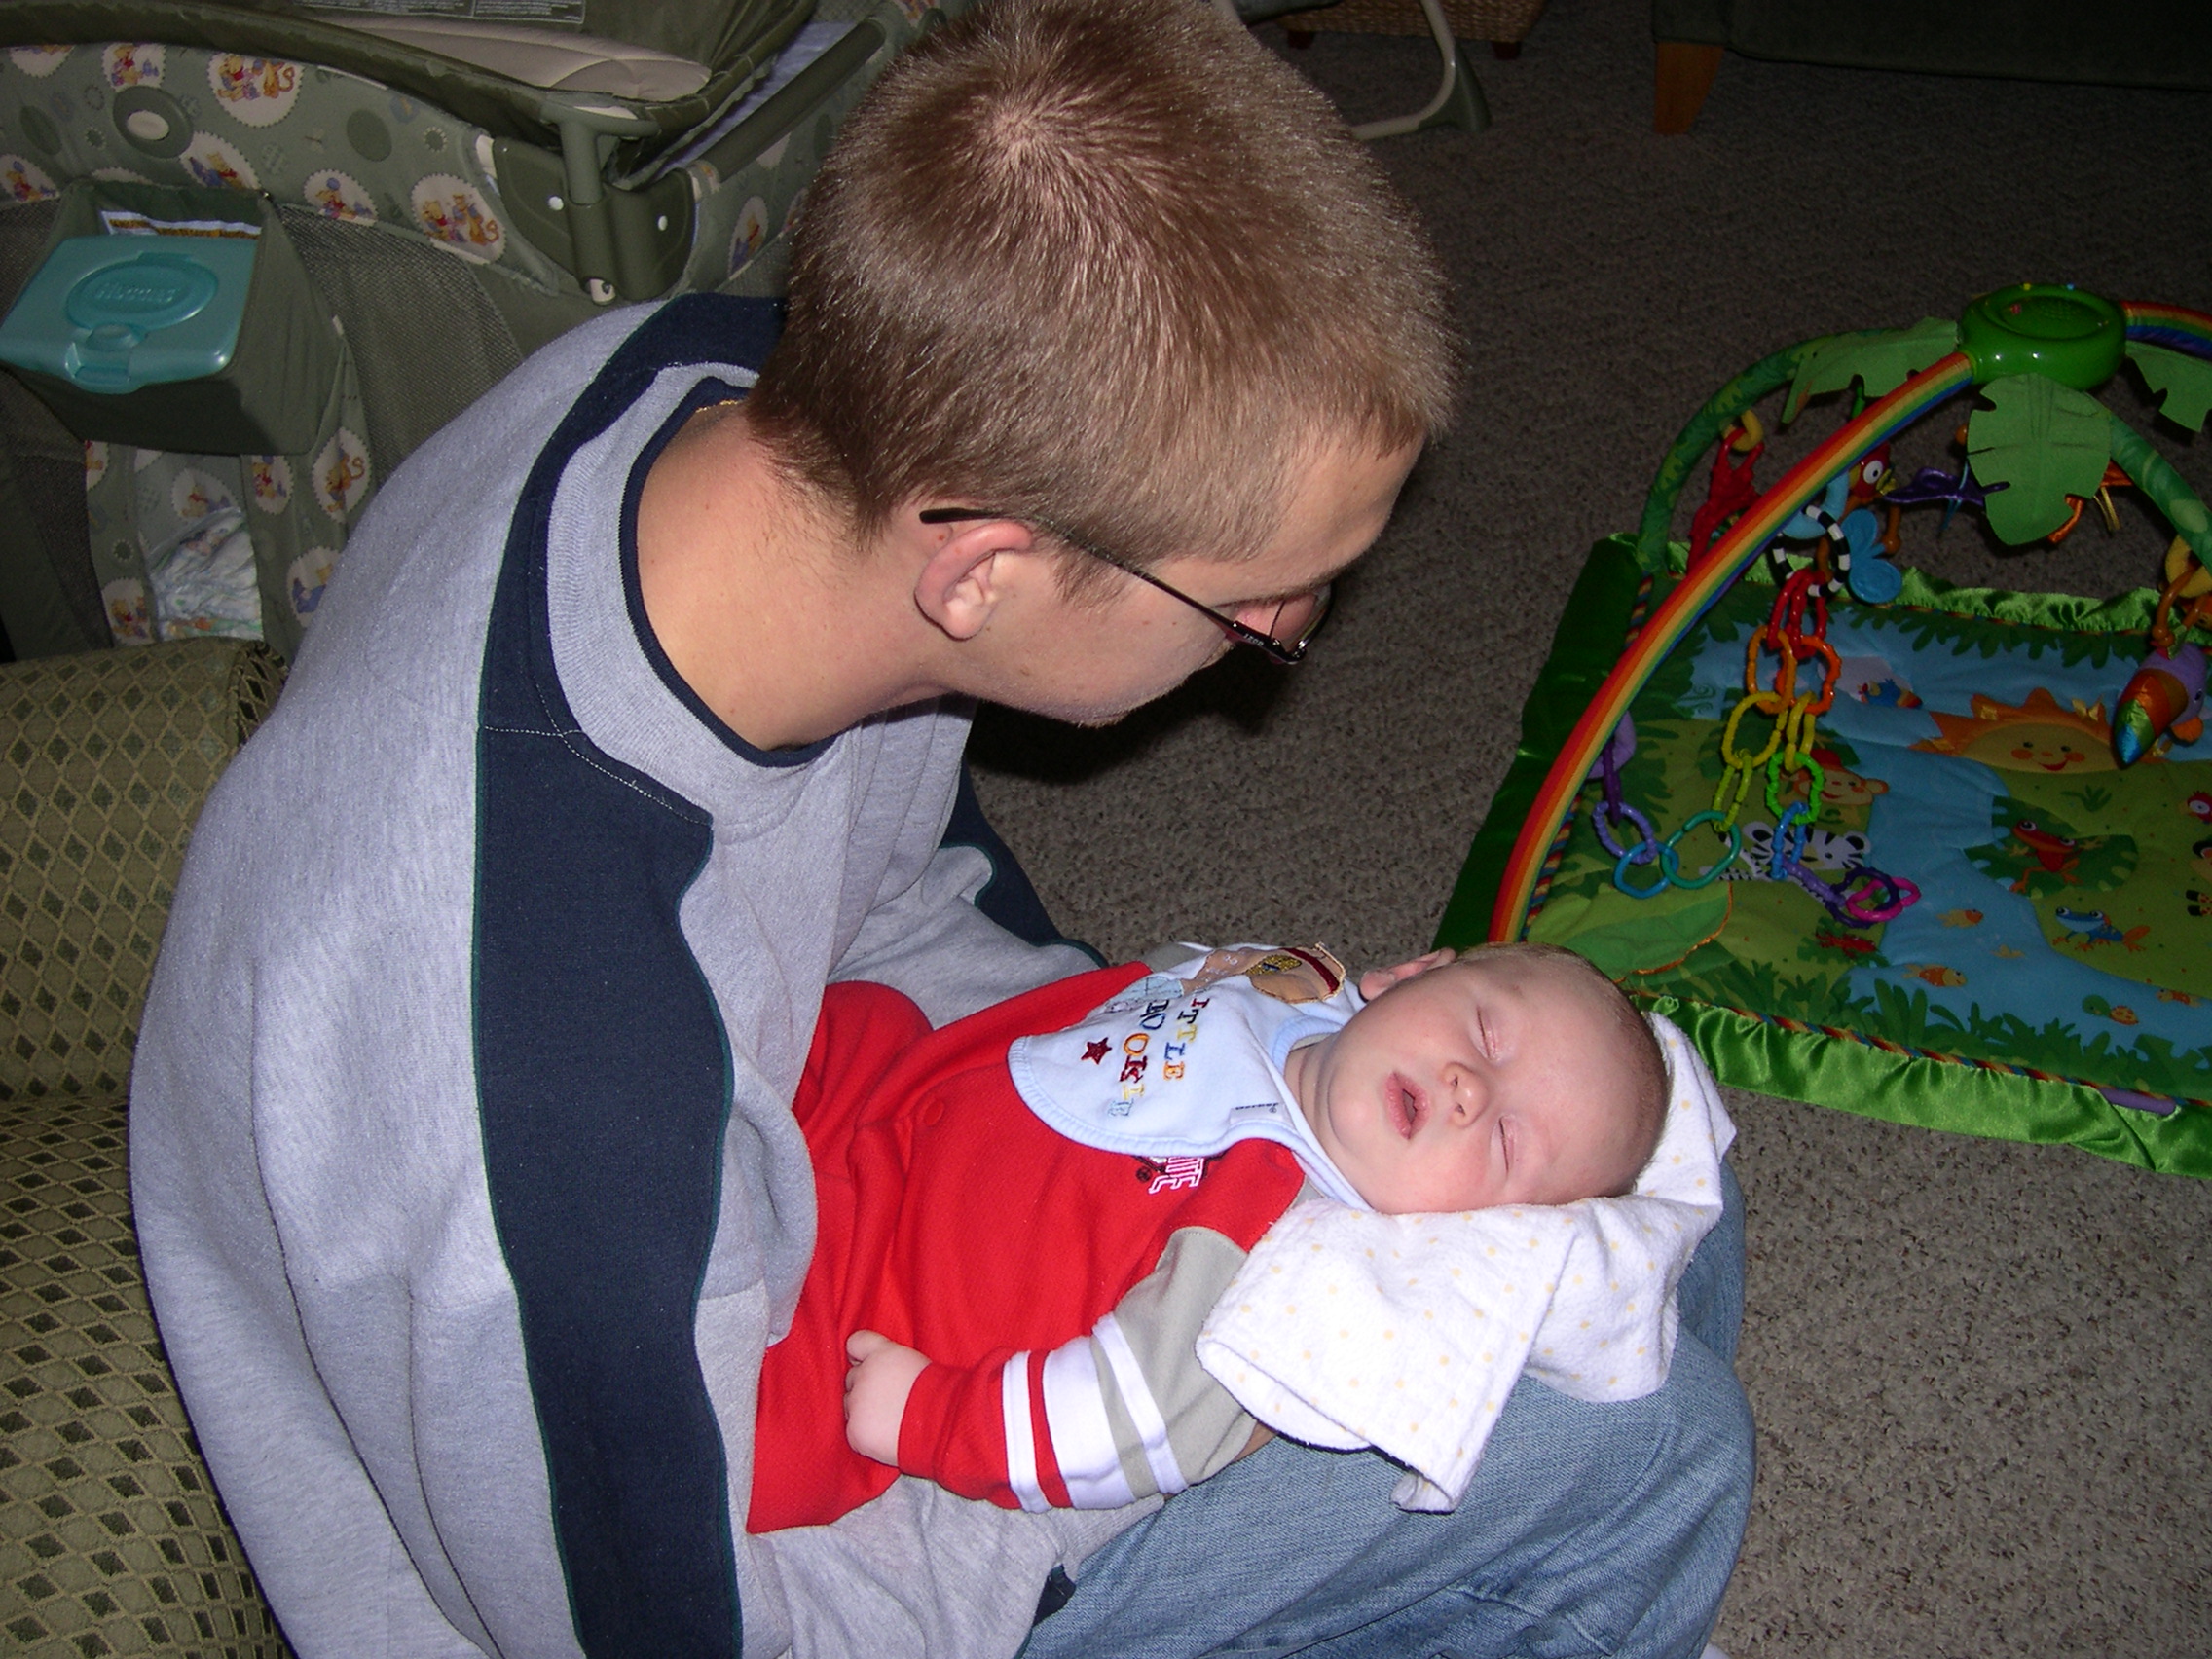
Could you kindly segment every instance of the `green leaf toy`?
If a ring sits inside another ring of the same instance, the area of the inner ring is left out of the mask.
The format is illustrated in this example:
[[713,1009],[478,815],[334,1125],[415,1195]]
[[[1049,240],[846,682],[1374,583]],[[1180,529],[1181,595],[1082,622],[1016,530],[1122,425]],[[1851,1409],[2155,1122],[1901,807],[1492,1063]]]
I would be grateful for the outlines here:
[[2161,397],[2160,416],[2191,432],[2201,429],[2212,409],[2212,363],[2145,341],[2131,340],[2126,350],[2149,389]]
[[1958,347],[1960,324],[1932,316],[1906,329],[1839,334],[1814,343],[1799,361],[1783,413],[1785,424],[1795,420],[1807,396],[1849,389],[1856,379],[1868,398],[1884,396],[1917,372],[1937,361]]
[[2066,525],[2072,512],[2067,497],[2089,498],[2101,488],[2111,454],[2111,416],[2097,400],[2035,372],[1995,379],[1980,388],[1990,407],[1975,411],[1969,421],[1968,454],[1975,476],[1991,491],[1983,506],[1992,530],[2005,541],[2017,546],[2048,535]]

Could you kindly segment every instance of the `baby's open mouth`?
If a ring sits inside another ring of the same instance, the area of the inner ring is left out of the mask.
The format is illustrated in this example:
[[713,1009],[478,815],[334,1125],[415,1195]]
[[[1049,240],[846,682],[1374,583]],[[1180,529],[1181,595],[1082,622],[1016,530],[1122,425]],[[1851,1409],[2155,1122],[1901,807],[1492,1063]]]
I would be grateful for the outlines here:
[[1419,1088],[1401,1075],[1393,1074],[1386,1083],[1384,1103],[1388,1121],[1393,1129],[1404,1138],[1412,1139],[1426,1112],[1425,1100]]

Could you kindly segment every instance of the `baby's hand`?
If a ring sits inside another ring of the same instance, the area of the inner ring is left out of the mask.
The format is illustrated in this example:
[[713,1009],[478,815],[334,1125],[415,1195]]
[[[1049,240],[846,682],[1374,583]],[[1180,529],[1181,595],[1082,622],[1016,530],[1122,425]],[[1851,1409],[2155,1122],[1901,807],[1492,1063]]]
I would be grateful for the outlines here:
[[845,1411],[848,1443],[858,1454],[880,1462],[897,1466],[900,1429],[907,1398],[917,1378],[930,1362],[927,1357],[875,1332],[863,1330],[852,1334],[845,1345],[852,1363],[845,1382]]
[[1361,998],[1372,1000],[1394,985],[1456,960],[1457,952],[1447,947],[1434,950],[1411,961],[1383,969],[1371,970],[1363,974],[1357,981]]

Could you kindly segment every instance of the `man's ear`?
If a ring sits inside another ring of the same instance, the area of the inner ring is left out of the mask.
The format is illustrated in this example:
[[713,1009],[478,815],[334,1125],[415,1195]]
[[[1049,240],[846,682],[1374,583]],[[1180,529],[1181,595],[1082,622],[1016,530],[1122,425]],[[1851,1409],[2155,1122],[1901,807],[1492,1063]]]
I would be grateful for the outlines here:
[[980,633],[1006,595],[1014,560],[1038,551],[1034,531],[1017,520],[994,519],[959,523],[951,535],[930,553],[917,575],[913,595],[918,609],[932,623],[953,641],[966,641]]
[[1456,958],[1456,951],[1448,947],[1432,951],[1413,960],[1386,968],[1369,971],[1361,976],[1358,985],[1361,998],[1371,1000],[1395,985],[1448,964]]

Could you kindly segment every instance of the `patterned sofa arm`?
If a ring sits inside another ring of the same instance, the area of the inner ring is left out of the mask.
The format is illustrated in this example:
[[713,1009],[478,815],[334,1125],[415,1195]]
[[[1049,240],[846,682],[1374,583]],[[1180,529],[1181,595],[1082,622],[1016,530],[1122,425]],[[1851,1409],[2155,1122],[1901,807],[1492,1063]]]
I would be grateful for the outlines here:
[[273,701],[280,680],[276,659],[259,644],[215,640],[0,667],[0,1627],[10,1650],[54,1659],[161,1651],[278,1657],[287,1651],[218,1503],[163,1357],[140,1276],[129,1218],[124,1099],[137,1020],[191,825],[215,779]]
[[276,658],[259,643],[211,640],[0,666],[0,1102],[49,1094],[121,1096],[126,1090],[136,1026],[192,823],[220,773],[274,701],[282,674]]

